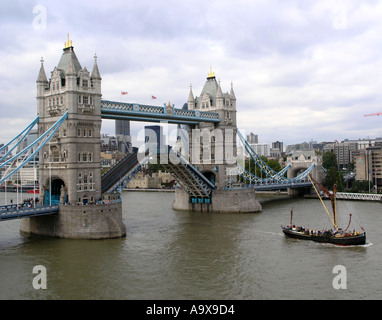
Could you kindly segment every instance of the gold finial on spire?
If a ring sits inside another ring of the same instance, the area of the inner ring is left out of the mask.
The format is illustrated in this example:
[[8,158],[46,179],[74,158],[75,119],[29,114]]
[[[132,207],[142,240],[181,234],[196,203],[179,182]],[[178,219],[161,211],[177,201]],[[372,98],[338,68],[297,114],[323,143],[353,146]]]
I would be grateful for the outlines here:
[[64,45],[64,49],[71,47],[72,47],[72,42],[69,38],[69,32],[67,35],[67,40]]
[[213,72],[212,71],[212,67],[210,67],[210,71],[207,77],[207,78],[211,78],[215,77],[215,73]]

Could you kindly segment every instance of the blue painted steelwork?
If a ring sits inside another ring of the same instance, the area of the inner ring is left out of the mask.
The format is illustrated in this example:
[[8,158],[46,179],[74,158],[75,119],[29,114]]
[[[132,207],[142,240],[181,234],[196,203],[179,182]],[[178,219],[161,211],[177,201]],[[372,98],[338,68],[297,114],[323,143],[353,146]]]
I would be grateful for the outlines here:
[[[258,183],[268,183],[274,179],[270,178],[272,179],[265,178],[267,179],[263,179],[254,175],[239,165],[237,165],[238,170],[238,174],[247,180],[251,182]],[[287,170],[288,170],[291,165],[289,163],[288,165],[279,172],[278,171],[278,176],[283,176]]]
[[37,116],[25,129],[4,146],[0,147],[0,152],[3,150],[7,150],[8,148],[14,141],[19,140],[16,144],[7,151],[0,160],[0,162],[4,160],[25,138],[38,121],[39,120],[39,116]]
[[246,150],[251,157],[259,168],[265,173],[267,177],[267,181],[271,180],[276,181],[282,181],[289,180],[283,176],[284,173],[281,174],[275,171],[266,164],[261,158],[252,148],[250,145],[242,135],[238,129],[237,133],[240,139]]
[[[161,163],[158,161],[165,169],[169,171],[190,196],[196,199],[204,199],[202,203],[210,203],[210,200],[205,200],[211,198],[211,192],[216,186],[186,160],[180,153],[173,150],[172,147],[168,146],[167,150],[169,158],[177,161],[170,161],[166,164]],[[152,156],[151,154],[146,154],[145,156],[141,154],[140,160],[138,162],[138,156],[135,165],[129,165],[128,169],[120,176],[114,177],[114,181],[103,191],[110,193],[116,190],[123,190],[135,175],[141,170],[142,166],[148,162]],[[160,152],[156,156],[160,159]],[[116,166],[118,166],[117,162]]]
[[290,189],[306,187],[311,187],[312,185],[310,181],[284,181],[286,182],[263,184],[257,184],[251,185],[251,189],[252,188],[259,191],[270,191],[277,190]]
[[170,147],[168,151],[170,159],[177,159],[177,163],[161,164],[165,169],[171,173],[178,182],[190,196],[190,201],[197,203],[211,203],[212,190],[217,187],[209,180],[196,168],[190,164],[188,160],[183,157],[180,153],[174,150]]
[[[149,160],[151,156],[152,155],[148,155],[142,158],[139,162],[137,157],[135,163],[131,166],[124,173],[122,176],[117,176],[114,180],[112,184],[106,189],[102,191],[104,192],[111,193],[118,189],[120,193],[131,180],[142,168],[142,166],[146,164]],[[116,167],[118,164],[117,162]]]
[[[6,173],[5,176],[0,179],[0,184],[6,180],[11,176],[17,172],[28,162],[37,155],[40,150],[53,136],[57,131],[61,125],[66,119],[68,115],[68,111],[66,111],[65,114],[42,135],[32,143],[17,154],[1,164],[0,167],[1,168],[8,164],[11,164],[18,159],[21,159],[22,156],[26,157],[26,159],[24,158],[20,164],[9,173]],[[31,148],[38,144],[40,144],[34,151],[30,156],[25,155]]]
[[210,122],[217,123],[221,121],[218,113],[206,112],[195,110],[191,110],[179,109],[171,107],[171,108],[164,106],[163,107],[120,102],[105,100],[101,100],[101,116],[105,119],[120,119],[140,121],[155,122],[165,121],[169,123],[180,124],[197,124],[201,122]]
[[253,189],[259,191],[271,191],[282,190],[299,188],[306,187],[311,187],[312,185],[310,181],[286,181],[282,182],[278,182],[260,183],[256,183],[242,186],[234,187],[228,187],[224,189],[229,190],[234,190],[249,189]]
[[40,206],[33,208],[28,207],[26,208],[24,207],[19,209],[1,210],[0,213],[0,221],[3,221],[15,219],[19,219],[29,217],[35,217],[39,216],[57,214],[59,210],[59,206],[58,205],[55,205],[51,206]]
[[[290,168],[290,164],[284,168],[279,172],[277,172],[270,168],[252,148],[242,135],[239,130],[237,132],[240,140],[244,146],[246,150],[254,161],[257,166],[264,172],[267,178],[263,179],[256,176],[252,174],[240,166],[238,166],[238,172],[240,176],[251,182],[255,182],[256,185],[261,184],[266,184],[273,183],[276,187],[273,189],[278,189],[278,185],[289,185],[291,186],[286,188],[294,188],[295,184],[296,185],[302,184],[298,187],[305,187],[304,183],[312,184],[306,179],[316,165],[315,162],[307,169],[296,177],[291,179],[284,177],[285,172]],[[265,187],[262,189],[265,190]],[[259,189],[263,187],[259,187]]]

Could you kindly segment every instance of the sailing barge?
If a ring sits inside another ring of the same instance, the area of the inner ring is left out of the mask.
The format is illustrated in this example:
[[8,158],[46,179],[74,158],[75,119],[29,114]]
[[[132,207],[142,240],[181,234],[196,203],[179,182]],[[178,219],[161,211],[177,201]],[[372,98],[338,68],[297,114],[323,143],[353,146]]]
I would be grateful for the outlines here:
[[[316,242],[330,243],[338,245],[364,245],[366,242],[366,231],[361,226],[361,231],[347,231],[350,225],[352,215],[349,213],[350,219],[347,228],[344,230],[338,227],[337,221],[336,198],[336,185],[331,193],[310,176],[308,176],[330,219],[333,225],[334,229],[328,230],[319,230],[309,229],[302,226],[296,226],[292,224],[293,210],[293,206],[291,212],[290,224],[286,226],[281,226],[283,232],[286,236],[298,239],[315,241]],[[327,194],[331,202],[333,218],[329,213],[315,185],[319,186],[323,192]]]

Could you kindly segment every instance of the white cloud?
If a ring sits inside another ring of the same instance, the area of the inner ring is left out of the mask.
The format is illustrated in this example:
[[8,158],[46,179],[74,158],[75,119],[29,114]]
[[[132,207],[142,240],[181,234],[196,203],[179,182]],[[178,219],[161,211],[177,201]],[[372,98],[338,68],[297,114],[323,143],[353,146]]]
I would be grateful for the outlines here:
[[[60,58],[64,41],[69,32],[81,64],[91,70],[96,52],[101,73],[104,99],[160,104],[170,101],[180,108],[186,101],[191,83],[195,95],[199,95],[211,65],[221,83],[223,91],[229,91],[232,80],[238,104],[238,126],[258,134],[261,141],[269,143],[276,140],[284,140],[284,145],[312,139],[320,141],[381,135],[381,126],[376,117],[364,118],[363,114],[381,111],[382,61],[380,57],[382,22],[382,3],[373,0],[321,1],[210,1],[110,1],[76,2],[70,0],[63,2],[41,2],[47,9],[47,29],[35,30],[32,26],[34,1],[17,2],[3,7],[1,25],[4,45],[0,50],[0,84],[2,123],[15,119],[11,129],[0,126],[0,142],[6,142],[36,115],[35,84],[42,55],[45,60],[45,68],[48,77]],[[103,130],[114,133],[112,122],[104,121]],[[129,91],[128,96],[121,96],[120,91]],[[157,100],[151,100],[151,95],[157,96]]]

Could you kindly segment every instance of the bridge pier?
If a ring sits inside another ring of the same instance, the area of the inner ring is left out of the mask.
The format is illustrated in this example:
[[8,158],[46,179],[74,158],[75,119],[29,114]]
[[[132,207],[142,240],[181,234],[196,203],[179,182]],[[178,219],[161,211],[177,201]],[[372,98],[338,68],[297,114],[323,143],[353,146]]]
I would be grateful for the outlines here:
[[122,201],[112,203],[104,204],[70,205],[59,205],[59,214],[53,215],[28,218],[21,219],[20,232],[36,235],[74,239],[107,239],[124,237],[126,234],[126,228],[122,219]]
[[189,199],[190,198],[189,194],[179,187],[175,192],[175,198],[173,204],[173,209],[183,211],[211,212],[224,213],[250,213],[262,211],[262,208],[255,195],[255,190],[251,189],[225,190],[214,190],[212,196],[210,204],[202,203],[204,204],[195,203],[191,203]]
[[308,191],[312,188],[306,187],[302,188],[287,188],[288,196],[301,196],[305,194],[309,194],[310,192]]

